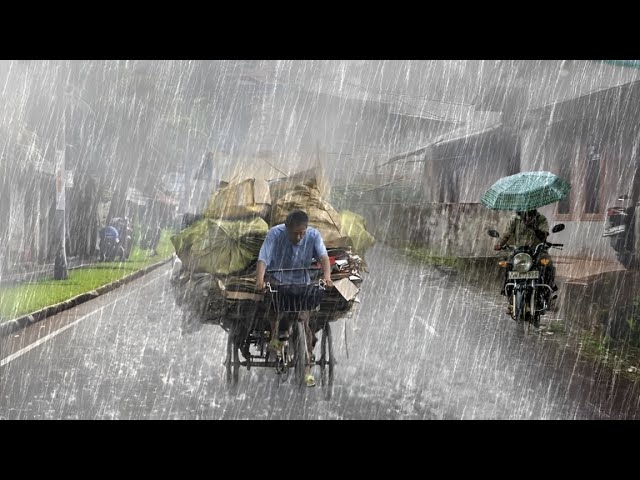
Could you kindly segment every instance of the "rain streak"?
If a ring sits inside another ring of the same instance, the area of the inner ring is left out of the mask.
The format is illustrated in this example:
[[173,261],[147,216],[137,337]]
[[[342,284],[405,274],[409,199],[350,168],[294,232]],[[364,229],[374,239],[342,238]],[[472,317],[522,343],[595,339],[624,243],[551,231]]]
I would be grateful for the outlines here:
[[640,60],[113,60],[1,60],[0,75],[0,419],[317,420],[551,420],[640,418],[640,93]]

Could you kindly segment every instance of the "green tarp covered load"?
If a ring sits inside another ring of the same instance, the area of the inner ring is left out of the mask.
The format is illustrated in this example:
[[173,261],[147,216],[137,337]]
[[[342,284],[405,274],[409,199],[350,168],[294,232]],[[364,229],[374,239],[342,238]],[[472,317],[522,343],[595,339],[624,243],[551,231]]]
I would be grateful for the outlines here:
[[175,290],[177,304],[186,308],[185,310],[196,315],[198,321],[212,321],[219,324],[224,318],[226,314],[227,305],[217,280],[215,276],[207,273],[196,273],[191,275],[186,275],[181,278],[180,287]]
[[[265,292],[256,290],[256,267],[258,255],[269,228],[284,222],[288,214],[294,210],[304,210],[309,218],[309,225],[320,230],[330,256],[331,276],[336,288],[328,290],[321,304],[321,313],[331,320],[341,317],[354,303],[362,281],[361,272],[367,272],[363,255],[376,241],[367,230],[363,216],[346,210],[339,212],[324,199],[329,197],[329,185],[320,168],[314,168],[289,176],[268,181],[260,179],[255,173],[245,180],[231,182],[216,191],[211,198],[203,219],[171,238],[182,265],[176,294],[182,295],[183,304],[204,321],[234,322],[240,319],[245,320],[265,308]],[[191,292],[178,293],[186,289]]]
[[351,245],[352,249],[362,257],[366,251],[375,244],[375,238],[367,231],[365,221],[362,216],[348,210],[344,210],[340,212],[342,232],[351,239],[352,244]]
[[226,275],[245,271],[256,263],[260,248],[263,242],[269,227],[265,221],[260,218],[256,218],[249,220],[221,220],[206,218],[194,224],[171,238],[177,254],[183,264],[183,271],[190,273],[206,272],[215,275]]

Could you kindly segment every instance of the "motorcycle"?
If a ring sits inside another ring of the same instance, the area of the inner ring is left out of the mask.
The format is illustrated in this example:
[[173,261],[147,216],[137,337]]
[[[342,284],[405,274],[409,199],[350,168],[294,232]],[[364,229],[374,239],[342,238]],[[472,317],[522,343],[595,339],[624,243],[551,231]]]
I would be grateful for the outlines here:
[[100,231],[99,260],[105,262],[111,262],[118,258],[123,261],[125,252],[121,244],[119,235],[116,228],[109,226],[104,228]]
[[123,250],[122,261],[126,260],[129,258],[133,244],[133,228],[130,220],[126,217],[123,218],[117,217],[112,219],[109,225],[115,228],[118,232],[122,249]]
[[[527,333],[531,325],[537,329],[540,324],[540,316],[545,314],[551,306],[551,302],[555,297],[552,285],[550,260],[541,256],[551,248],[563,249],[564,244],[543,241],[534,247],[528,246],[504,245],[501,250],[510,251],[508,259],[499,262],[500,267],[505,268],[505,281],[503,292],[509,300],[511,316],[518,324],[522,324]],[[552,229],[553,234],[565,229],[565,224],[557,224]],[[491,237],[500,238],[499,232],[492,229],[487,231]]]
[[609,207],[606,212],[603,237],[609,237],[611,247],[615,250],[618,261],[628,269],[637,266],[637,256],[635,250],[635,206],[631,205],[629,196],[625,194],[617,199],[620,205]]

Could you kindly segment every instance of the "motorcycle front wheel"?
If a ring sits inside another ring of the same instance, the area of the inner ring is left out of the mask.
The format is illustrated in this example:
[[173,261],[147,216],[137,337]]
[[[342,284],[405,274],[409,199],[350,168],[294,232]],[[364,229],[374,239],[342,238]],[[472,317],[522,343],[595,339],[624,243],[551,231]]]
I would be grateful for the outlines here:
[[525,315],[525,305],[524,292],[519,290],[515,292],[513,299],[514,304],[513,305],[514,319],[519,323],[524,321]]
[[529,311],[526,316],[525,329],[525,333],[529,333],[532,325],[537,328],[539,324],[539,315],[540,314],[536,313],[537,307],[537,296],[538,292],[534,289],[531,293],[529,301]]

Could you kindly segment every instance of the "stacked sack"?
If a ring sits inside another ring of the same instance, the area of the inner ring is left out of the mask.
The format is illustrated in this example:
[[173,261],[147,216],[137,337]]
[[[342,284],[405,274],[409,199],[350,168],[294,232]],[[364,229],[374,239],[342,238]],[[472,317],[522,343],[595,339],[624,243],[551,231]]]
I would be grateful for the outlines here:
[[237,311],[239,306],[263,300],[264,294],[255,289],[255,269],[259,251],[269,229],[268,221],[271,211],[269,187],[265,180],[251,178],[227,184],[214,192],[202,218],[171,238],[177,254],[182,263],[176,294],[181,304],[194,311],[205,321],[222,322],[230,310]]

